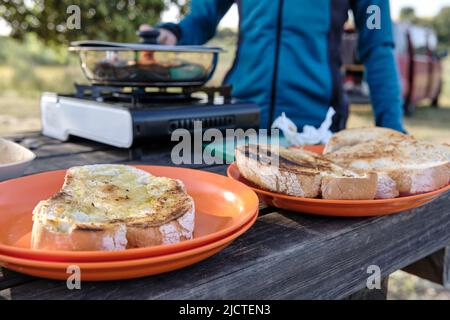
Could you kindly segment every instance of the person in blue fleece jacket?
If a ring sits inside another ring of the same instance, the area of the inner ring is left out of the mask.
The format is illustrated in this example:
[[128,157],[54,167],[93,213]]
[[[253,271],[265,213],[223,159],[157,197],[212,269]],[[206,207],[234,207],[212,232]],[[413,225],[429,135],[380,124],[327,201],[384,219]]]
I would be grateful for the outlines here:
[[[325,117],[330,105],[337,111],[333,118],[332,131],[337,132],[345,127],[349,111],[348,102],[342,88],[340,50],[343,26],[348,17],[348,11],[352,10],[359,35],[358,49],[360,59],[364,62],[375,118],[375,125],[404,131],[400,82],[394,54],[394,46],[389,0],[192,0],[190,11],[179,24],[169,23],[160,24],[161,35],[159,41],[164,44],[203,45],[214,36],[219,22],[233,4],[237,4],[240,16],[238,46],[234,63],[224,80],[225,84],[232,85],[232,95],[240,99],[252,101],[261,106],[261,127],[266,128],[283,112],[300,128],[307,124],[318,127]],[[366,22],[374,17],[373,4],[379,8],[379,28],[372,29]],[[143,30],[149,26],[140,26]]]

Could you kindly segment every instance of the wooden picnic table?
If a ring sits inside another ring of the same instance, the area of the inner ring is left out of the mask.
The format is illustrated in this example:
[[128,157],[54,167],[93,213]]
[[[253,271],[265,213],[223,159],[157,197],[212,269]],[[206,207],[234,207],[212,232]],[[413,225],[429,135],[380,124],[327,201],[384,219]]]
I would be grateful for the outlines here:
[[[253,227],[224,250],[210,258],[192,266],[165,274],[138,279],[121,281],[82,283],[82,290],[68,290],[65,282],[35,278],[20,274],[0,267],[0,299],[217,299],[385,299],[387,290],[388,276],[396,270],[403,269],[444,285],[450,285],[450,192],[422,207],[390,216],[370,218],[340,218],[322,217],[290,212],[261,205],[260,215]],[[34,150],[38,157],[28,169],[26,174],[71,167],[77,165],[100,163],[118,163],[160,165],[171,165],[169,148],[167,144],[151,145],[142,160],[135,161],[133,152],[77,138],[64,143],[45,137],[36,132],[6,136]],[[379,266],[383,280],[381,290],[366,289],[367,268],[372,265]],[[226,165],[205,166],[197,165],[198,169],[222,174],[226,173]]]

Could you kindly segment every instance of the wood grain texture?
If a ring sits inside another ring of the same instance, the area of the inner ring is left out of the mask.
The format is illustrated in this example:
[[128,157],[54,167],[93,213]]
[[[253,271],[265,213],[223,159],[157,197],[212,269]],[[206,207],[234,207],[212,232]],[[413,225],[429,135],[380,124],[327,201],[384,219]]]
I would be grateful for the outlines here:
[[120,163],[126,161],[127,157],[119,151],[113,150],[115,151],[98,151],[79,153],[71,154],[67,154],[50,158],[36,158],[27,169],[24,174],[30,174],[47,171],[54,170],[62,169],[66,169],[73,166],[82,165],[102,163]]
[[27,131],[29,132],[12,133],[2,134],[1,136],[2,138],[11,140],[16,142],[20,142],[22,140],[26,138],[30,138],[43,137],[39,131]]
[[13,287],[21,284],[28,283],[28,282],[36,280],[36,278],[22,274],[3,268],[0,267],[0,290]]
[[450,209],[447,205],[450,198],[449,193],[427,205],[410,211],[390,216],[366,219],[345,219],[317,217],[283,212],[268,214],[259,218],[253,227],[224,251],[196,265],[166,274],[136,280],[99,283],[83,283],[81,291],[68,291],[63,282],[39,280],[12,288],[0,295],[14,299],[176,299],[190,298],[195,299],[336,299],[343,298],[364,288],[368,277],[367,266],[379,265],[383,277],[434,252],[450,240]]

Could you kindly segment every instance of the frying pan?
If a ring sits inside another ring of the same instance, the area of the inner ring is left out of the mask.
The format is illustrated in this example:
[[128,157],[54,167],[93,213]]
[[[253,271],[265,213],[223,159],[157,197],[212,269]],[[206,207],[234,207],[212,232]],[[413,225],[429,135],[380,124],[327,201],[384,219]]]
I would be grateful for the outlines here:
[[158,30],[138,32],[142,39],[142,43],[121,43],[91,40],[72,42],[68,50],[79,53],[82,70],[87,78],[92,84],[124,86],[154,86],[158,87],[183,86],[201,86],[211,78],[217,64],[218,54],[224,50],[217,47],[195,46],[176,46],[155,44],[159,34]]

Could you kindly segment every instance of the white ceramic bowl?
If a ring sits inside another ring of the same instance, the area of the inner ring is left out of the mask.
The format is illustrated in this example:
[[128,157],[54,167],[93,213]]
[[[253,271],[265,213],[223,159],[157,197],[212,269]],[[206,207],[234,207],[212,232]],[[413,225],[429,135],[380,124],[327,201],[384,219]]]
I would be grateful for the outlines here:
[[0,181],[17,177],[22,176],[26,169],[35,158],[36,156],[33,152],[22,146],[18,144],[11,141],[0,138]]

